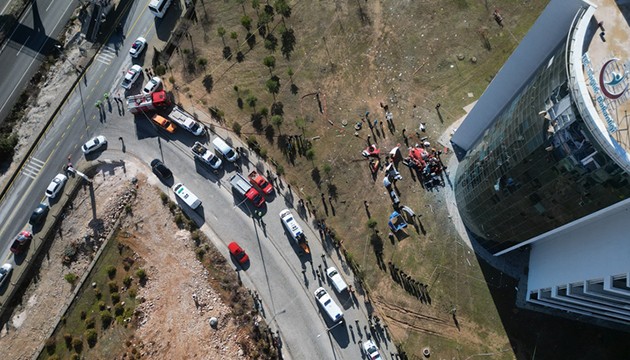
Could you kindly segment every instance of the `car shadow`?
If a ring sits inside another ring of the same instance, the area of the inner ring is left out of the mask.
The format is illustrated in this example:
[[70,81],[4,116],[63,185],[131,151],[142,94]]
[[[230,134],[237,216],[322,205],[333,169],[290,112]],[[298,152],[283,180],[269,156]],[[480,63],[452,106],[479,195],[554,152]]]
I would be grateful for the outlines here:
[[94,160],[100,156],[103,152],[107,150],[109,146],[109,142],[97,150],[88,154],[85,154],[84,156],[86,160],[90,161]]
[[[321,306],[319,307],[321,315],[326,319],[327,326],[329,329],[333,326],[336,326],[330,330],[329,330],[329,334],[337,341],[338,345],[342,348],[346,348],[350,344],[349,330],[346,323],[344,319],[342,324],[336,325],[329,320],[326,312],[322,310]],[[350,330],[351,331],[355,330]]]
[[30,248],[30,241],[29,244],[23,248],[22,252],[18,254],[13,254],[14,261],[17,266],[23,264],[27,256],[28,252],[28,251]]
[[205,178],[215,183],[219,183],[221,178],[224,174],[224,170],[221,166],[219,169],[214,169],[210,166],[204,163],[196,158],[194,158],[196,172]]
[[240,264],[235,258],[235,257],[230,254],[230,259],[232,263],[237,270],[237,274],[239,270],[245,271],[249,269],[251,261],[252,260],[248,260],[245,264]]
[[205,215],[203,209],[203,204],[199,205],[199,207],[194,210],[191,208],[178,197],[176,196],[177,203],[180,208],[185,215],[194,222],[199,229],[205,222]]
[[0,295],[4,295],[4,294],[7,290],[11,281],[11,279],[13,276],[14,270],[10,272],[2,285],[1,287],[0,285]]

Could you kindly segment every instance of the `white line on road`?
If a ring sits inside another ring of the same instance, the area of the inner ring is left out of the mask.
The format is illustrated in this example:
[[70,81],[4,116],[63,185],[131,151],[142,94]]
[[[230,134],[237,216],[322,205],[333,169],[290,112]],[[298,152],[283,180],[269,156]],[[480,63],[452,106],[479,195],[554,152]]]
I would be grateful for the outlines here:
[[[21,27],[17,25],[9,37],[6,39],[4,44],[0,50],[0,53],[2,53],[7,45],[13,37],[14,33]],[[27,14],[31,11],[32,5],[29,5],[29,9],[28,9],[23,13],[22,18],[25,18]],[[22,19],[20,19],[19,21],[20,25],[22,23]]]
[[16,58],[22,51],[22,50],[30,38],[30,36],[27,37],[27,38],[20,48],[18,52],[16,52]]
[[[9,95],[7,99],[0,109],[1,113],[5,107],[12,96],[17,89],[19,85],[34,62],[37,58],[35,55],[28,67],[23,73],[23,74],[19,80],[16,84],[14,88]],[[52,29],[51,32],[55,29],[56,29],[60,22],[62,17],[60,17],[57,22]],[[36,53],[40,53],[42,48],[46,45],[47,42],[44,42],[40,47]],[[65,14],[72,3],[73,2],[69,2],[66,8],[63,13],[64,14]],[[5,47],[8,42],[9,41],[5,42]],[[2,50],[0,50],[1,54]]]
[[54,2],[54,0],[51,0],[51,1],[47,8],[46,7],[46,12],[47,12]]

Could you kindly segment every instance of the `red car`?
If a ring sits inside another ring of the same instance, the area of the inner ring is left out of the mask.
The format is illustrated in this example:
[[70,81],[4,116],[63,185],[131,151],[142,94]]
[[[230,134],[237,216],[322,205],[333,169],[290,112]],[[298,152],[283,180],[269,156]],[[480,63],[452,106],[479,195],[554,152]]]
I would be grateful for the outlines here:
[[261,175],[254,170],[249,175],[249,180],[251,184],[256,186],[261,189],[260,190],[267,195],[271,194],[274,190],[272,185],[268,182],[266,178]]
[[28,245],[32,239],[32,233],[31,233],[27,231],[21,231],[15,238],[10,248],[10,252],[17,254],[22,253],[24,250]]
[[242,248],[235,242],[231,242],[228,246],[230,253],[240,264],[244,264],[248,262],[249,261],[249,257],[248,256]]

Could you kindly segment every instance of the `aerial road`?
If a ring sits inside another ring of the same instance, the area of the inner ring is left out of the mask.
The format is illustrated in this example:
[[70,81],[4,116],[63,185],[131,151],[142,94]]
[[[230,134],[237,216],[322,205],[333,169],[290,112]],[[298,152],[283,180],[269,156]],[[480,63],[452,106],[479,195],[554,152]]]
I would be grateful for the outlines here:
[[[125,93],[120,86],[124,73],[134,64],[143,65],[149,62],[147,56],[129,57],[129,49],[136,38],[145,37],[150,45],[156,38],[156,22],[147,9],[147,1],[138,1],[133,4],[123,28],[124,34],[114,34],[97,55],[91,66],[86,69],[81,80],[75,87],[30,160],[16,180],[0,207],[0,218],[5,219],[0,227],[0,245],[2,260],[9,258],[9,242],[26,224],[31,212],[43,198],[44,189],[69,160],[78,163],[83,157],[79,147],[92,136],[105,135],[109,141],[108,148],[97,156],[102,159],[134,160],[147,165],[147,172],[151,177],[149,163],[154,159],[161,159],[172,171],[176,182],[182,182],[198,196],[204,205],[197,212],[187,211],[224,255],[229,258],[227,244],[235,240],[246,250],[250,258],[250,265],[245,270],[234,264],[245,286],[256,291],[260,297],[266,320],[272,329],[282,336],[284,357],[296,359],[362,359],[361,344],[367,337],[368,314],[362,294],[352,296],[347,290],[339,294],[327,279],[316,275],[317,269],[335,266],[349,284],[353,284],[353,277],[342,258],[333,248],[326,247],[309,225],[309,218],[301,218],[295,208],[298,198],[286,185],[276,186],[275,195],[267,204],[261,220],[255,220],[253,206],[244,201],[231,188],[229,178],[238,171],[246,176],[258,161],[253,155],[244,157],[216,173],[194,159],[190,150],[195,141],[207,143],[218,136],[227,137],[229,133],[211,134],[199,137],[182,130],[170,134],[154,126],[146,115],[120,114],[114,101],[103,101],[101,110],[94,105],[107,93],[119,97]],[[287,208],[292,212],[303,229],[310,246],[310,257],[301,254],[280,220],[280,212]],[[333,322],[316,300],[314,292],[322,286],[343,312],[344,322]],[[148,79],[143,73],[127,94],[138,93]],[[389,352],[395,352],[393,344],[384,340],[380,345],[382,355],[390,359]],[[173,195],[170,184],[160,185],[165,193]]]

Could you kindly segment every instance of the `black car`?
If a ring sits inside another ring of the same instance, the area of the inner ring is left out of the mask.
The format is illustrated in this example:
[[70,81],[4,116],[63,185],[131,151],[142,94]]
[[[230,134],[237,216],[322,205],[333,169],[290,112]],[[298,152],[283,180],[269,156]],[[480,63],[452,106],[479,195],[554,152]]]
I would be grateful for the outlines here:
[[150,164],[155,175],[159,177],[159,178],[163,180],[168,179],[172,177],[172,173],[170,169],[169,169],[158,159],[153,159]]
[[44,220],[47,215],[49,211],[49,207],[47,204],[41,203],[40,203],[36,209],[33,212],[30,218],[29,222],[31,225],[35,225],[39,224]]

